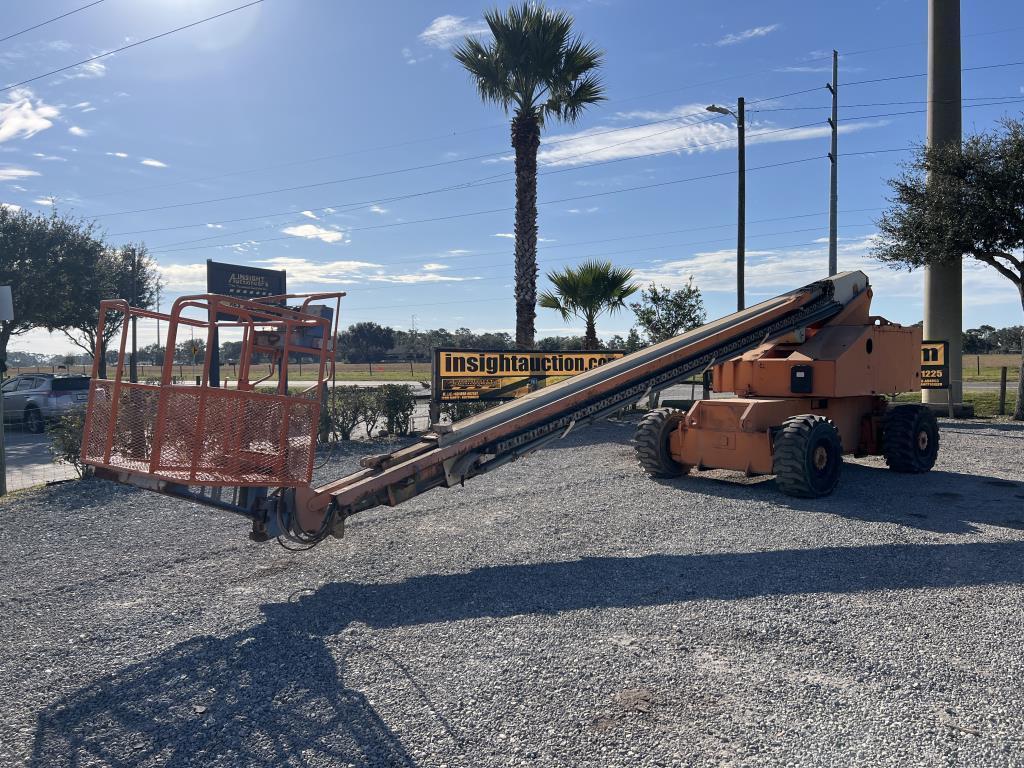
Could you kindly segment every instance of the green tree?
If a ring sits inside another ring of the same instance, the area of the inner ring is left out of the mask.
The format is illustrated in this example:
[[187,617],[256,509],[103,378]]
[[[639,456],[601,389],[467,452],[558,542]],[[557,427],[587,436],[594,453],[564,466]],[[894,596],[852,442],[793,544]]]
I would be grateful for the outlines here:
[[495,9],[483,15],[493,38],[489,41],[468,37],[454,51],[454,56],[470,74],[482,100],[500,105],[507,113],[512,112],[511,142],[515,155],[515,251],[516,346],[521,349],[533,349],[535,333],[537,264],[537,156],[542,128],[549,119],[575,123],[586,107],[604,100],[604,89],[596,73],[603,61],[603,53],[577,35],[572,35],[573,17],[565,12],[551,10],[538,2],[511,6],[505,13]]
[[381,359],[394,345],[395,334],[393,328],[385,327],[373,322],[361,322],[351,326],[339,337],[339,347],[345,351],[346,360],[353,363],[367,362],[372,376],[372,363]]
[[83,287],[88,281],[103,247],[94,236],[94,225],[54,213],[44,216],[0,206],[0,285],[11,286],[15,320],[0,322],[0,357],[5,357],[10,338],[37,327],[53,330],[68,326],[80,309],[91,300],[91,295]]
[[[874,256],[885,263],[909,269],[952,262],[966,256],[993,268],[1015,286],[1024,308],[1024,259],[1019,254],[1024,245],[1024,132],[1024,121],[1009,119],[1003,121],[1001,129],[969,137],[962,145],[919,149],[900,176],[888,181],[894,193],[891,206],[878,221],[880,237],[874,249]],[[1024,421],[1024,367],[1022,363],[1018,381],[1018,395],[1014,418]]]
[[655,344],[674,337],[685,331],[692,329],[704,324],[706,317],[701,293],[691,276],[686,286],[677,291],[665,286],[660,287],[653,283],[648,288],[641,291],[641,301],[630,305],[640,326],[643,330],[648,344]]
[[[62,331],[72,343],[90,355],[96,351],[100,301],[105,299],[124,298],[134,307],[149,308],[154,306],[160,282],[157,265],[143,244],[127,244],[117,248],[105,248],[96,240],[99,249],[89,273],[82,278],[79,295],[69,299]],[[121,312],[109,312],[105,320],[101,347],[106,350],[111,340],[120,333],[123,319]],[[106,378],[106,354],[100,358],[99,378]],[[130,339],[125,352],[131,352]]]
[[626,306],[625,301],[640,287],[632,282],[633,273],[631,269],[615,267],[610,261],[589,260],[576,267],[567,267],[560,272],[548,273],[547,277],[556,290],[542,292],[539,303],[541,307],[557,311],[567,323],[573,316],[585,322],[584,350],[595,350],[600,348],[596,330],[596,319],[606,313],[613,314]]

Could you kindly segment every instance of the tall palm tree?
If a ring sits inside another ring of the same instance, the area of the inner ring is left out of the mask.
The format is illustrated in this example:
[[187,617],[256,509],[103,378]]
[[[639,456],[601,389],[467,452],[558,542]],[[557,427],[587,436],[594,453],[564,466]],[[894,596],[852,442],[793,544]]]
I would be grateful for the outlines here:
[[486,102],[493,102],[512,112],[511,143],[515,153],[515,265],[516,343],[519,349],[533,348],[535,332],[537,263],[537,155],[542,127],[549,118],[573,124],[588,106],[604,100],[604,89],[596,73],[603,60],[603,53],[577,35],[572,35],[573,17],[564,12],[551,10],[539,3],[525,3],[508,8],[506,12],[494,9],[483,15],[492,35],[490,42],[468,36],[452,53],[472,76],[480,96]]
[[613,314],[626,306],[625,300],[639,289],[640,285],[632,283],[633,273],[632,269],[616,267],[609,261],[590,260],[575,267],[566,267],[563,271],[549,273],[547,277],[555,287],[554,292],[546,291],[540,295],[540,307],[556,310],[567,323],[573,316],[585,321],[586,326],[584,348],[588,350],[598,349],[599,344],[596,331],[596,319],[605,312]]

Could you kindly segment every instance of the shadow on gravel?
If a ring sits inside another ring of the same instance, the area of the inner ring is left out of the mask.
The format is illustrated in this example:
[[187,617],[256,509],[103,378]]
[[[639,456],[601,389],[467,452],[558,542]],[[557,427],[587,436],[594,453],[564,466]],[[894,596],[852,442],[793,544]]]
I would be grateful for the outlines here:
[[330,583],[294,602],[264,605],[265,623],[221,638],[203,637],[180,644],[143,663],[115,672],[39,713],[32,765],[38,768],[97,762],[114,765],[233,765],[337,764],[411,766],[415,762],[362,694],[347,688],[326,640],[355,622],[382,628],[526,614],[553,615],[566,611],[661,605],[701,600],[734,600],[775,595],[854,592],[1024,583],[1024,542],[976,542],[938,545],[910,544],[740,553],[591,558],[574,561],[487,567],[460,574],[422,576],[391,584]]
[[1024,483],[983,475],[973,475],[937,470],[919,475],[893,473],[888,468],[845,462],[839,487],[832,495],[818,499],[803,499],[791,497],[779,491],[772,477],[745,478],[741,473],[695,473],[679,478],[650,480],[676,492],[692,492],[729,499],[744,500],[761,499],[777,506],[796,510],[829,514],[870,522],[887,522],[939,533],[959,534],[977,532],[980,524],[1020,530],[1024,530]]
[[118,766],[275,766],[315,764],[402,767],[416,764],[362,694],[346,687],[335,659],[320,637],[326,628],[304,607],[291,603],[272,607],[264,624],[221,638],[205,636],[175,646],[149,660],[113,674],[40,712],[31,763],[36,768],[100,764]]

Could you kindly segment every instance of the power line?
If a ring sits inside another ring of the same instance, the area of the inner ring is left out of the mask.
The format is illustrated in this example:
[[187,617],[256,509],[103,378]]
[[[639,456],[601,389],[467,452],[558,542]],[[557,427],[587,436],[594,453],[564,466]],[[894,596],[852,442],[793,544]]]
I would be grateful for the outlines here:
[[251,0],[251,2],[167,31],[117,48],[50,71],[0,88],[0,93],[5,92],[36,81],[119,53],[194,27],[262,3],[264,0]]
[[[548,205],[575,201],[656,188],[732,175],[737,171],[732,170],[623,188],[619,189],[573,196],[538,202],[538,205]],[[347,232],[383,229],[452,220],[496,213],[509,212],[510,208],[489,209],[408,221],[404,221],[350,228]],[[752,171],[794,165],[822,159],[822,154],[810,157],[751,167],[746,170]],[[295,239],[292,235],[287,236],[222,244],[215,246],[219,248],[238,247],[263,243]],[[209,246],[174,248],[153,251],[153,255],[201,249]]]
[[[926,77],[928,73],[918,73],[914,74],[901,75],[869,79],[845,83],[844,87],[893,81]],[[961,73],[1019,66],[1024,65],[1024,61],[1011,62],[962,68]]]
[[92,7],[104,1],[105,0],[95,0],[85,5],[39,23],[16,32],[0,38],[0,44],[26,33],[42,27]]

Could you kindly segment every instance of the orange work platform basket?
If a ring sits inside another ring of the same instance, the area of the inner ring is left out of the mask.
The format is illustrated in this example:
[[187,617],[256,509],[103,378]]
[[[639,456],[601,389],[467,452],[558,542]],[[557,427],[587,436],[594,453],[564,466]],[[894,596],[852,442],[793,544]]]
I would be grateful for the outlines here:
[[[329,378],[333,378],[337,325],[342,293],[289,294],[248,301],[214,293],[177,298],[169,315],[132,307],[124,300],[102,301],[82,447],[82,461],[93,466],[191,486],[247,486],[292,487],[310,483],[321,407]],[[147,325],[166,323],[165,355],[158,384],[128,381],[126,346],[141,319]],[[174,380],[176,340],[182,325],[191,329],[193,357],[201,338],[205,343],[202,370],[190,383]],[[224,337],[241,338],[235,385],[221,380],[213,351]],[[105,324],[120,323],[120,341],[112,377],[99,378]],[[288,388],[288,376],[295,359],[311,358],[317,374],[313,384],[297,392]],[[256,367],[266,365],[267,375],[253,382],[250,377]],[[332,299],[334,307],[312,303]],[[299,307],[286,306],[289,301],[301,300]]]

